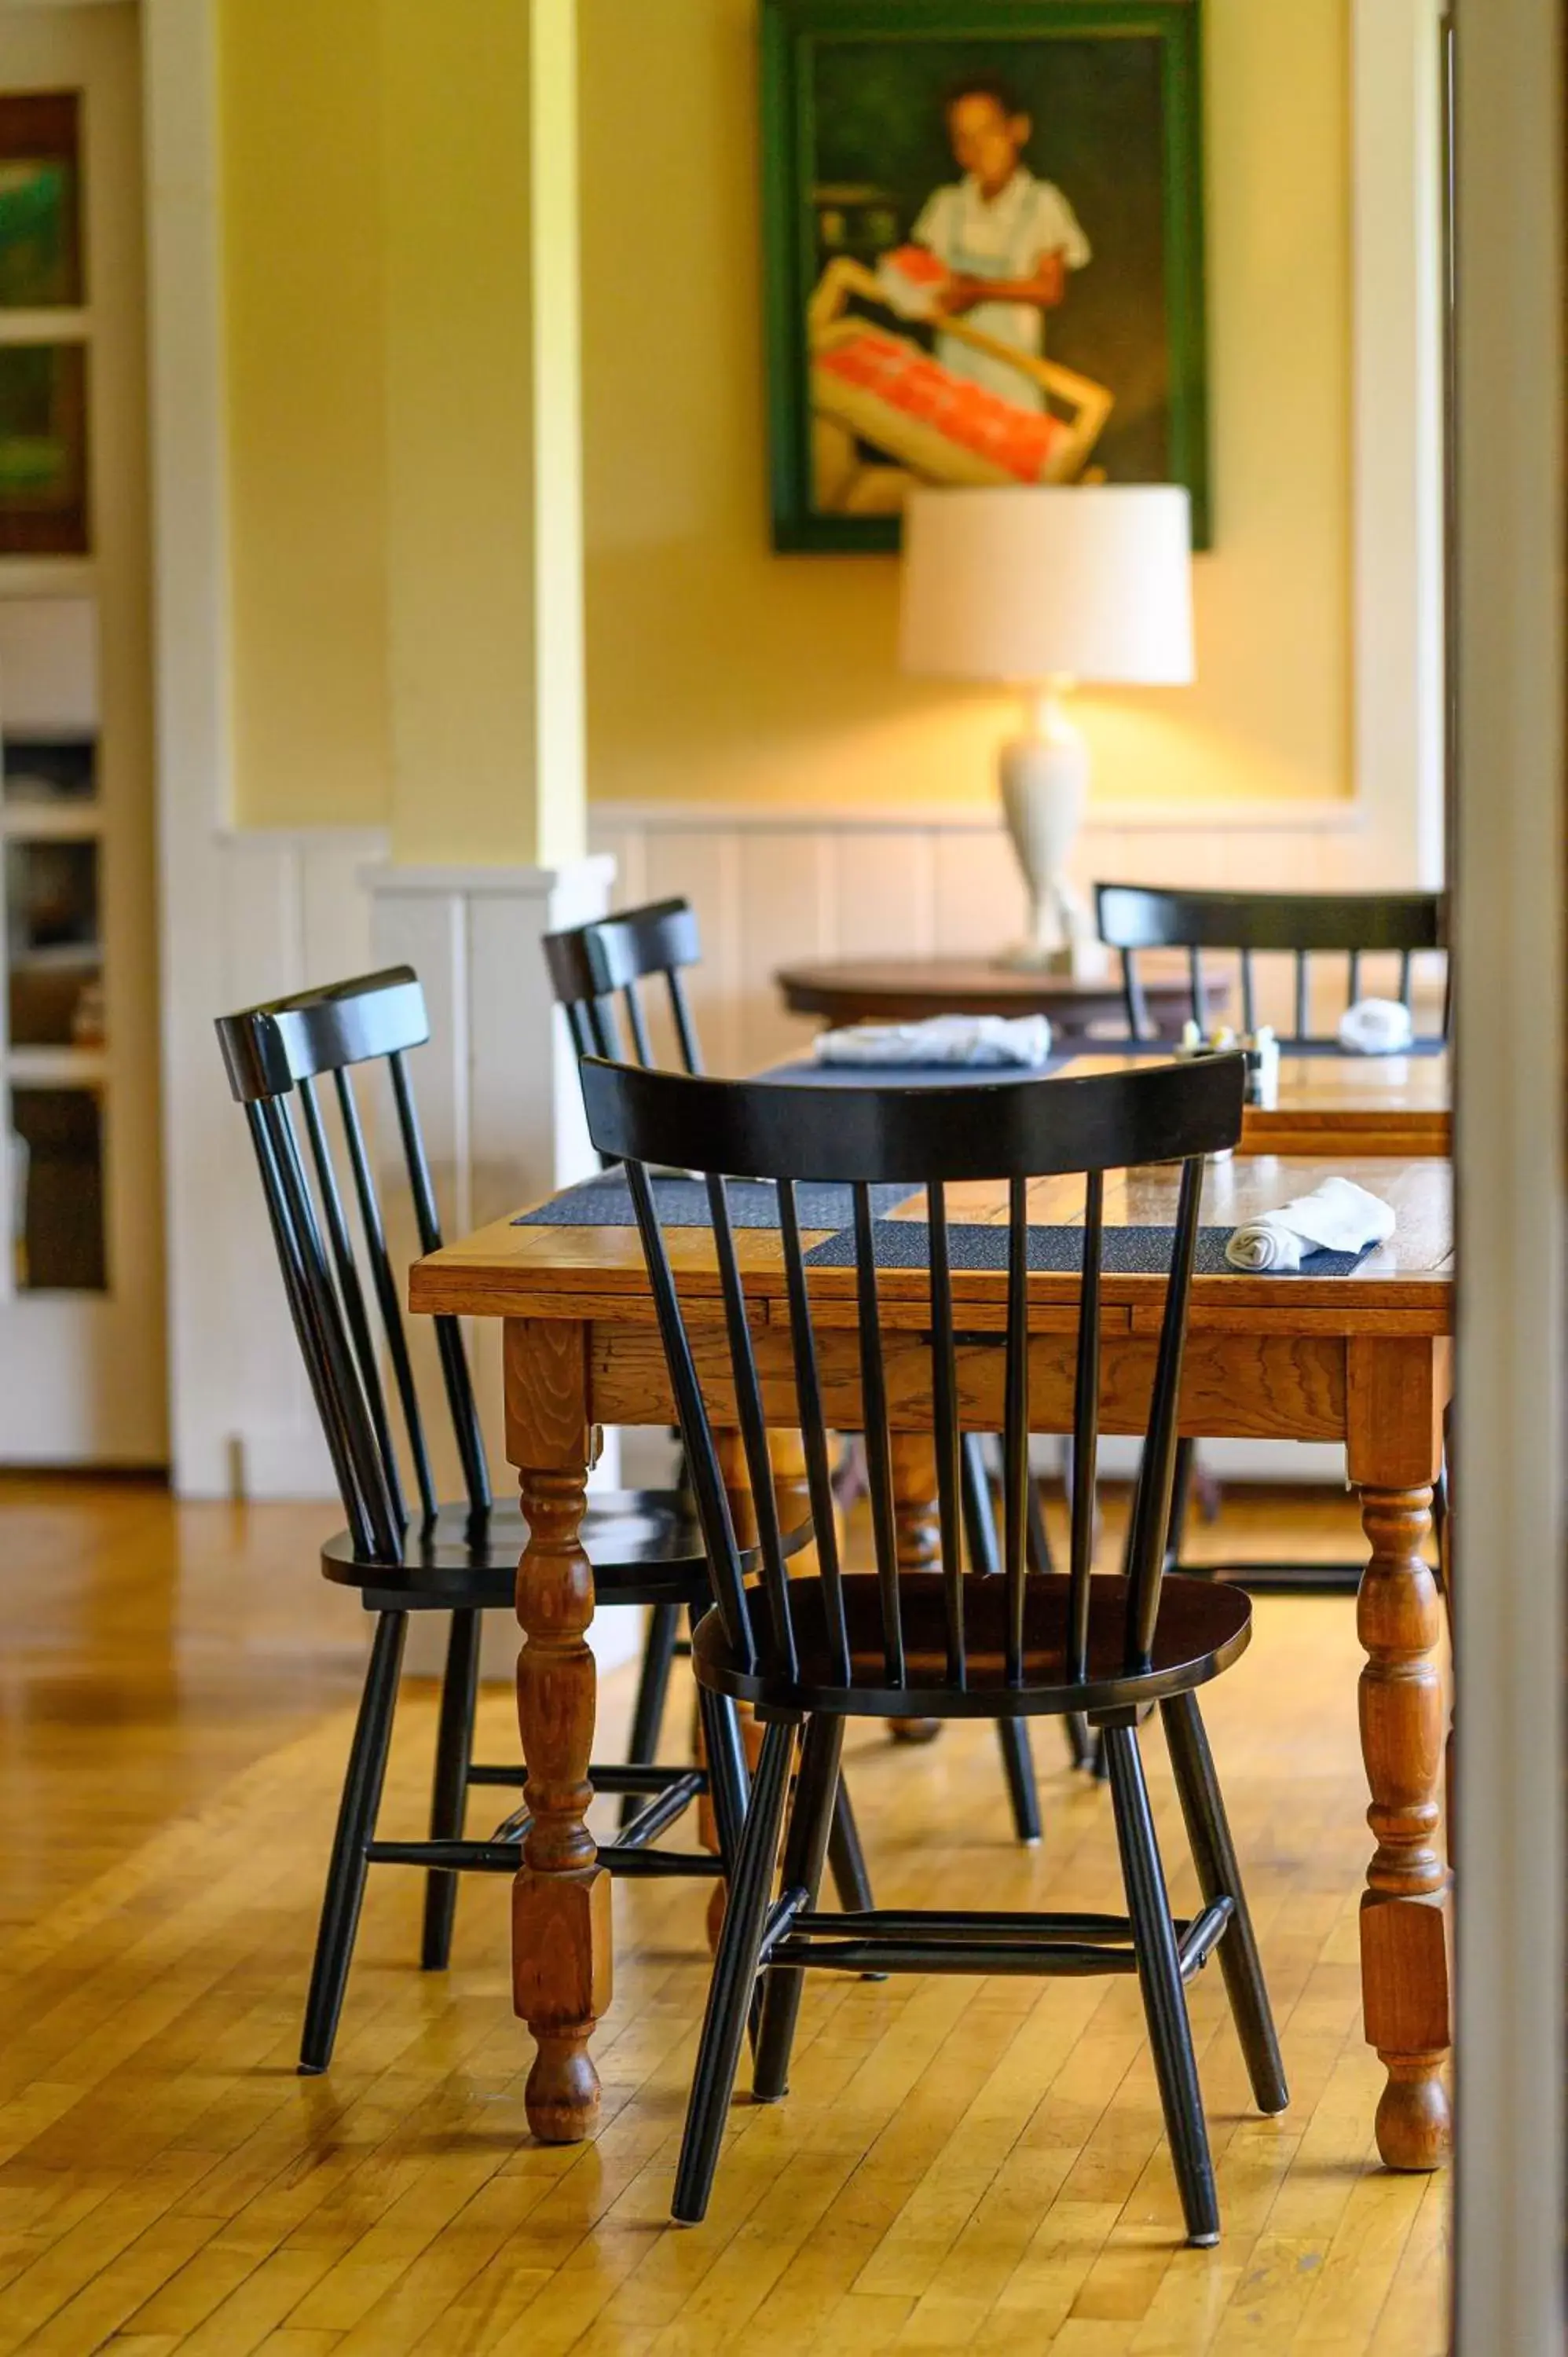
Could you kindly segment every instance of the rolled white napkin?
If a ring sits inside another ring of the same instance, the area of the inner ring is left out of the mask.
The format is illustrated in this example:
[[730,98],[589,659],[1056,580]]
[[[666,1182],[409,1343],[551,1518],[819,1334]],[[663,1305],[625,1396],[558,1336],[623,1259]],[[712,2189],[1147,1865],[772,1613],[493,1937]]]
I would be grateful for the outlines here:
[[1047,1060],[1052,1043],[1049,1019],[1038,1015],[1012,1018],[991,1015],[969,1016],[953,1014],[902,1024],[860,1024],[819,1034],[814,1045],[816,1061],[841,1066],[940,1068],[1037,1067]]
[[1305,1257],[1323,1250],[1357,1254],[1392,1236],[1396,1224],[1394,1211],[1384,1201],[1344,1177],[1330,1177],[1309,1194],[1236,1228],[1227,1247],[1226,1257],[1232,1266],[1251,1273],[1297,1273]]
[[1410,1011],[1401,1001],[1374,997],[1359,999],[1348,1008],[1338,1025],[1337,1037],[1340,1046],[1349,1051],[1370,1055],[1404,1053],[1412,1044],[1413,1028]]

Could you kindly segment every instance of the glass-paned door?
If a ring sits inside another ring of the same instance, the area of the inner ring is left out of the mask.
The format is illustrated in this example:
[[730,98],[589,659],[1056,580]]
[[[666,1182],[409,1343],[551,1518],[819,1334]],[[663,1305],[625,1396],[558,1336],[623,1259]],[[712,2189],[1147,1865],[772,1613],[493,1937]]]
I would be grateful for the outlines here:
[[0,1018],[0,1463],[157,1463],[165,1448],[157,1121],[137,11],[130,5],[0,6],[0,950],[5,975]]

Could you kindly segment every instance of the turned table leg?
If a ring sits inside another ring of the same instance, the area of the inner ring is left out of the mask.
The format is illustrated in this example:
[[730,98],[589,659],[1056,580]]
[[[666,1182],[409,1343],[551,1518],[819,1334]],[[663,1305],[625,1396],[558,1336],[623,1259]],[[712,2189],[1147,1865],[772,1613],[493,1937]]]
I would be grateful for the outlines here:
[[[901,1572],[940,1571],[941,1559],[935,1440],[927,1435],[895,1433],[890,1439],[898,1566]],[[940,1733],[941,1720],[931,1718],[893,1718],[887,1724],[892,1738],[908,1743],[929,1743]]]
[[524,2093],[532,2132],[546,2143],[577,2143],[591,2135],[597,2122],[601,2090],[588,2044],[612,1994],[611,1882],[585,1820],[594,1794],[588,1773],[596,1706],[596,1670],[585,1636],[594,1614],[594,1575],[579,1537],[595,1440],[587,1422],[584,1329],[568,1323],[509,1321],[505,1347],[508,1440],[530,1534],[518,1570],[516,1610],[523,1636],[517,1674],[518,1718],[528,1777],[524,1798],[532,1818],[513,1892],[512,1934],[515,2012],[527,2023],[537,2050]]
[[[1415,1445],[1400,1448],[1398,1431],[1369,1429],[1350,1453],[1370,1555],[1358,1601],[1358,1631],[1367,1657],[1359,1685],[1360,1733],[1370,1800],[1367,1819],[1378,1844],[1369,1867],[1360,1918],[1365,2032],[1389,2072],[1375,2120],[1380,2154],[1390,2168],[1424,2171],[1443,2166],[1451,2154],[1451,2114],[1443,2072],[1451,2040],[1447,1916],[1449,1878],[1436,1842],[1444,1762],[1444,1702],[1435,1650],[1441,1634],[1439,1588],[1423,1553],[1430,1530],[1436,1447],[1428,1418],[1412,1406],[1406,1381],[1391,1386],[1398,1404],[1406,1409]],[[1374,1453],[1391,1472],[1426,1462],[1427,1479],[1397,1486],[1370,1478]],[[1405,1376],[1421,1361],[1406,1357]]]

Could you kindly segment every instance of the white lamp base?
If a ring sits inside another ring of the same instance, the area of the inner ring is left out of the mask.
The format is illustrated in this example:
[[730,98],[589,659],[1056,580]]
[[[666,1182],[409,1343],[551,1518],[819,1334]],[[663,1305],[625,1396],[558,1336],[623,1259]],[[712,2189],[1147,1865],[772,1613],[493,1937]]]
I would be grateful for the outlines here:
[[1032,731],[1003,745],[999,758],[1000,791],[1009,832],[1030,897],[1028,932],[997,962],[1009,969],[1053,973],[1081,980],[1099,980],[1107,970],[1106,952],[1097,938],[1092,916],[1067,874],[1067,865],[1087,806],[1090,759],[1085,737],[1067,715],[1058,694],[1048,693],[1038,701]]

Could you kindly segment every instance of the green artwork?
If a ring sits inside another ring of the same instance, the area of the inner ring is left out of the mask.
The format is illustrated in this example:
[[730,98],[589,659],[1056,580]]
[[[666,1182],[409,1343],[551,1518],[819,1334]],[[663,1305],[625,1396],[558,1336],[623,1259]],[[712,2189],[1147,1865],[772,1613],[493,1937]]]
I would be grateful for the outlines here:
[[63,158],[10,158],[0,161],[0,308],[37,308],[75,306],[82,300],[74,164]]
[[0,554],[82,554],[88,548],[85,353],[79,344],[0,346]]
[[898,511],[918,483],[1181,482],[1191,490],[1198,543],[1207,540],[1197,0],[763,0],[765,179],[775,542],[782,549],[886,549],[897,545]]

